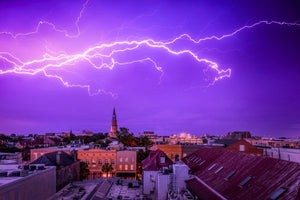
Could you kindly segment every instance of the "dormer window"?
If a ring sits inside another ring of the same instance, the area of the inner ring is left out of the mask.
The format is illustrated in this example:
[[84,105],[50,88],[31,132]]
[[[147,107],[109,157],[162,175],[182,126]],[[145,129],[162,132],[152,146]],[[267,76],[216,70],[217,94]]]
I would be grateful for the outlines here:
[[160,163],[165,163],[165,157],[160,157]]

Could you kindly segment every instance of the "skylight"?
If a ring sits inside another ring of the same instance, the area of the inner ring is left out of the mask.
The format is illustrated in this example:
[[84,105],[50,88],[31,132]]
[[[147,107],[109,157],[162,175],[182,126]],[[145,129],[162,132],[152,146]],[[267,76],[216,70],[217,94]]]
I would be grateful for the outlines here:
[[235,170],[231,172],[230,172],[225,179],[229,180],[236,172]]
[[222,165],[220,168],[215,171],[215,174],[219,173],[224,167]]
[[216,165],[217,164],[213,164],[208,170],[209,171],[215,167]]
[[288,190],[285,188],[281,187],[273,193],[271,195],[269,198],[269,199],[274,200],[276,200],[286,192]]
[[238,185],[242,186],[246,185],[252,178],[253,177],[249,176]]
[[205,160],[204,160],[198,165],[200,166],[207,161]]

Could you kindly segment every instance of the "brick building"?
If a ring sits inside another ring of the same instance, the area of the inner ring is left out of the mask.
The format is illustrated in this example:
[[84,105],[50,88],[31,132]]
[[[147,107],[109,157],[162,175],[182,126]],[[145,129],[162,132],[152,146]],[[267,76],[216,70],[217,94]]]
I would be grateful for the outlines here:
[[177,161],[200,148],[202,147],[198,145],[186,145],[176,144],[172,145],[166,144],[163,145],[154,145],[152,148],[153,152],[154,151],[158,149],[159,149],[165,153],[171,160],[175,161],[175,160]]
[[118,177],[125,178],[129,179],[127,178],[135,179],[137,171],[137,152],[135,151],[123,150],[125,151],[117,151],[117,163],[116,176]]
[[137,152],[135,151],[124,150],[122,151],[103,149],[99,149],[95,148],[97,149],[78,150],[78,158],[82,161],[87,163],[89,168],[90,172],[88,179],[95,179],[106,176],[106,173],[102,173],[102,166],[106,163],[111,164],[113,169],[111,173],[108,174],[108,177],[116,177],[127,178],[135,179],[137,171]]
[[112,150],[102,149],[94,148],[96,149],[78,150],[77,155],[78,159],[84,162],[86,162],[90,171],[90,175],[89,175],[88,179],[94,179],[102,177],[102,166],[106,163],[111,164],[113,168],[112,172],[108,174],[108,178],[116,175],[116,168],[117,152],[116,150]]
[[250,154],[261,156],[263,156],[264,150],[255,146],[254,146],[243,139],[241,139],[226,148],[227,150],[239,152]]
[[68,154],[74,156],[72,157],[77,157],[77,150],[81,149],[85,149],[89,147],[90,146],[79,145],[77,146],[73,145],[69,145],[64,147],[63,146],[59,147],[39,148],[37,149],[31,149],[30,152],[30,162],[32,162],[37,159],[41,157],[43,155],[49,153],[58,151],[62,151]]

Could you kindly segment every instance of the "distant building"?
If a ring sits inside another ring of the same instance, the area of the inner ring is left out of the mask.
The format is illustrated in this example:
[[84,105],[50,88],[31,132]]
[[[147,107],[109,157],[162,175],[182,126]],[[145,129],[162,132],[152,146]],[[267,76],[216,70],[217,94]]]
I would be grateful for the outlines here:
[[251,138],[251,136],[250,132],[246,131],[235,131],[233,132],[229,132],[225,138],[223,139],[237,139],[237,140],[245,138]]
[[56,191],[58,191],[71,182],[80,180],[80,165],[79,161],[78,161],[68,154],[62,151],[58,151],[56,152],[47,153],[31,163],[32,164],[43,164],[46,166],[55,166],[56,168]]
[[178,134],[180,135],[173,134],[169,137],[167,142],[170,144],[203,144],[203,139],[200,137],[195,136],[191,136],[190,134],[184,132],[182,133]]
[[266,157],[276,158],[278,159],[295,162],[300,163],[300,149],[286,148],[271,148],[263,147],[262,149],[264,153],[263,155]]
[[6,153],[0,152],[0,165],[9,164],[22,164],[22,152],[8,153]]
[[270,199],[274,200],[295,199],[300,199],[300,190],[299,186],[300,180],[300,164],[281,160],[248,154],[238,152],[230,151],[224,149],[208,147],[203,147],[182,159],[189,167],[194,177],[186,181],[188,190],[199,199],[225,199],[236,200],[243,199],[247,200],[258,199]]
[[12,199],[16,200],[31,199],[36,200],[43,199],[47,199],[56,193],[56,174],[55,167],[47,167],[41,166],[33,170],[26,170],[20,169],[18,165],[0,165],[0,200],[7,200]]
[[155,143],[156,143],[156,142],[158,139],[159,138],[157,134],[156,134],[152,131],[144,131],[144,133],[143,134],[139,134],[140,139],[142,137],[146,137],[151,141]]
[[110,137],[115,138],[117,137],[118,131],[117,123],[117,119],[115,111],[115,109],[114,107],[112,118],[111,128],[110,133]]
[[170,159],[174,161],[178,161],[184,157],[202,147],[199,145],[189,145],[173,144],[175,145],[167,144],[163,144],[161,145],[156,145],[152,146],[152,150],[154,151],[158,149],[159,149],[165,153]]
[[263,156],[263,149],[257,148],[257,147],[252,145],[243,139],[240,140],[225,148],[227,149],[227,150],[239,152],[250,154],[261,156]]
[[300,148],[300,139],[288,139],[290,138],[283,139],[277,138],[279,139],[273,138],[268,138],[264,139],[246,139],[248,142],[254,145],[267,146],[278,148]]

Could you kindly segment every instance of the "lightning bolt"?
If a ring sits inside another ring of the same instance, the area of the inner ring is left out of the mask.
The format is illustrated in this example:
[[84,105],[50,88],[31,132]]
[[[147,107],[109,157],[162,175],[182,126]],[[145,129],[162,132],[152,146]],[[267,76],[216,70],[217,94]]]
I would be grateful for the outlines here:
[[[84,61],[88,62],[93,67],[98,70],[104,68],[108,68],[112,70],[116,65],[129,65],[134,63],[149,62],[153,65],[155,69],[163,74],[163,69],[154,59],[149,57],[125,62],[120,62],[115,59],[116,54],[121,54],[137,50],[145,46],[154,49],[160,49],[172,55],[188,55],[198,63],[203,63],[207,65],[209,70],[214,70],[217,74],[208,86],[213,85],[218,81],[224,78],[229,78],[231,75],[231,69],[229,68],[222,70],[216,62],[201,57],[195,52],[189,49],[175,50],[171,47],[179,40],[185,40],[197,44],[210,40],[221,40],[233,36],[246,29],[251,29],[259,25],[264,24],[269,25],[273,24],[291,26],[300,26],[300,24],[284,22],[262,20],[251,25],[244,26],[230,33],[219,36],[213,36],[201,38],[197,40],[192,38],[189,34],[185,33],[168,41],[156,41],[152,39],[124,41],[118,41],[107,44],[96,45],[78,54],[68,54],[63,52],[57,53],[47,53],[43,54],[42,58],[28,61],[23,61],[9,52],[0,52],[0,60],[2,60],[9,69],[0,69],[0,75],[11,73],[27,75],[35,75],[41,73],[45,76],[51,78],[55,78],[61,81],[64,86],[69,87],[86,88],[90,96],[97,95],[101,93],[110,95],[116,98],[117,94],[100,89],[95,92],[91,92],[91,85],[87,84],[73,84],[63,79],[62,76],[50,74],[46,71],[53,69],[61,69],[66,66],[72,66],[79,62]],[[67,30],[59,29],[52,23],[44,21],[40,21],[33,32],[15,34],[8,32],[1,32],[0,34],[7,34],[16,39],[21,36],[27,36],[38,33],[40,26],[46,24],[52,27],[55,31],[63,33],[66,37],[73,38],[79,37],[80,35],[79,23],[90,0],[87,0],[83,5],[77,18],[76,17],[75,25],[77,29],[77,33],[74,35],[69,34]],[[101,64],[99,65],[92,61],[96,58],[101,58]]]

